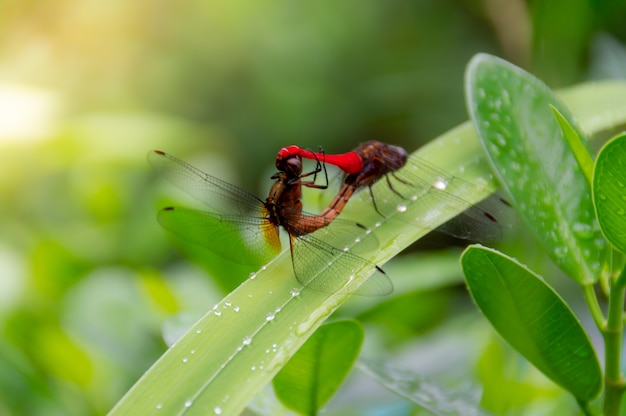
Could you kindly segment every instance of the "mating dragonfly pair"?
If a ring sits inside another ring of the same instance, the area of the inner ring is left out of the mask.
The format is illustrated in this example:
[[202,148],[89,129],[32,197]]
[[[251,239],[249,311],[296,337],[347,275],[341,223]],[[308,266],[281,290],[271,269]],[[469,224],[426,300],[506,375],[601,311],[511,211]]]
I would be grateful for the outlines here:
[[[360,254],[373,250],[377,242],[371,231],[361,224],[337,218],[352,196],[360,188],[368,186],[374,209],[382,216],[402,205],[376,202],[371,186],[383,177],[399,202],[408,199],[394,186],[400,184],[411,190],[410,200],[416,201],[418,195],[435,192],[437,204],[453,205],[471,219],[463,221],[463,227],[446,231],[458,237],[470,239],[496,239],[500,233],[500,228],[494,216],[482,209],[445,192],[446,184],[453,180],[462,183],[465,188],[473,189],[474,185],[446,175],[424,162],[415,162],[413,171],[406,166],[408,155],[403,148],[371,140],[354,151],[338,155],[328,155],[292,146],[283,148],[277,153],[276,166],[278,172],[271,177],[275,182],[267,198],[263,200],[240,188],[207,174],[161,150],[148,153],[148,162],[169,181],[211,208],[212,212],[173,207],[163,208],[157,216],[162,227],[190,241],[236,262],[247,264],[264,264],[281,251],[279,227],[283,227],[289,236],[292,263],[296,278],[304,286],[329,293],[338,292],[353,280],[356,272],[363,269],[374,273],[355,293],[363,295],[387,295],[394,289],[391,281],[381,268],[363,258]],[[329,185],[316,183],[317,176],[323,171],[326,176],[326,163],[338,166],[345,174],[339,191],[327,208],[318,215],[302,211],[302,186],[325,189]],[[302,157],[316,161],[316,167],[312,172],[303,173]],[[333,246],[325,241],[333,241]]]

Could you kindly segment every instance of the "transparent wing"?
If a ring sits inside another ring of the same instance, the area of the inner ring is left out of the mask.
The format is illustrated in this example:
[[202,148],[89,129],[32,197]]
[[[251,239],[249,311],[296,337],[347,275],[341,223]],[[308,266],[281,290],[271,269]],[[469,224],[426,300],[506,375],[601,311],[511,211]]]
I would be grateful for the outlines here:
[[[392,175],[388,179],[395,192],[385,192],[384,202],[378,202],[377,194],[374,193],[379,211],[386,216],[407,210],[407,215],[396,215],[395,218],[408,222],[416,226],[430,230],[436,229],[459,238],[484,241],[494,241],[500,239],[502,235],[502,228],[497,218],[503,216],[506,211],[510,211],[508,204],[497,195],[492,195],[485,189],[446,172],[419,158],[411,158],[407,164]],[[441,226],[436,224],[439,220],[439,215],[444,207],[462,213]],[[477,204],[473,204],[457,196],[465,193],[475,195],[486,195],[485,199]],[[411,204],[419,204],[421,215],[411,217],[407,208]]]
[[316,238],[326,241],[333,241],[336,247],[343,249],[349,249],[356,253],[363,253],[370,252],[378,248],[378,241],[372,230],[357,222],[348,219],[344,219],[323,217],[294,209],[286,208],[282,208],[283,220],[290,220],[286,225],[287,231],[296,236],[313,233],[315,233]]
[[169,207],[160,211],[158,215],[158,221],[167,230],[190,242],[198,245],[238,263],[260,265],[268,262],[280,252],[281,246],[278,228],[265,219],[250,217],[222,215],[190,209],[174,207]]
[[378,296],[390,294],[394,289],[391,281],[384,271],[374,264],[348,251],[334,247],[313,236],[313,233],[297,237],[290,237],[293,267],[297,280],[304,286],[328,293],[342,293],[348,290],[348,285],[359,271],[370,271],[374,273],[357,290],[354,294],[366,296]]
[[263,201],[252,194],[238,187],[207,174],[192,166],[170,155],[160,151],[150,151],[147,156],[149,164],[162,176],[174,185],[188,193],[195,198],[219,213],[226,213],[240,215],[245,215],[257,212],[264,207]]

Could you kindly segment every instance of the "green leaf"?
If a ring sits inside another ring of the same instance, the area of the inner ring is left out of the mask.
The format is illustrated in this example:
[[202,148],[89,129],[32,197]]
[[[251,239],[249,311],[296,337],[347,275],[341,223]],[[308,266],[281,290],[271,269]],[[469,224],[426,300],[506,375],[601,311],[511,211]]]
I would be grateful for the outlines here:
[[480,395],[478,391],[450,389],[409,371],[395,367],[389,364],[373,360],[359,360],[357,367],[363,371],[387,389],[411,401],[435,415],[481,415],[486,414],[479,406]]
[[611,140],[601,149],[596,160],[593,178],[593,199],[599,224],[607,240],[619,251],[626,254],[626,133],[622,133]]
[[329,323],[322,326],[308,339],[276,376],[273,381],[274,388],[277,396],[285,406],[299,413],[310,415],[316,414],[332,396],[348,373],[357,357],[364,338],[363,330],[360,324],[355,321],[346,320]]
[[608,248],[596,223],[591,197],[590,186],[564,137],[563,132],[550,110],[550,105],[559,111],[580,137],[584,137],[569,111],[545,84],[526,72],[500,59],[482,54],[476,56],[469,64],[466,76],[466,92],[469,111],[492,167],[516,210],[537,240],[555,263],[571,277],[581,283],[586,284],[597,281],[603,262],[607,258]]
[[[266,385],[305,341],[349,296],[329,294],[306,289],[299,289],[292,270],[290,257],[287,250],[275,258],[251,279],[247,280],[212,309],[181,337],[137,382],[109,414],[113,416],[147,414],[239,414],[260,388]],[[451,130],[422,148],[418,154],[446,172],[463,177],[466,181],[481,184],[487,189],[496,189],[496,183],[493,178],[472,125],[468,122]],[[582,126],[592,133],[605,130],[626,119],[626,83],[611,82],[606,84],[593,84],[594,88],[583,86],[568,91],[568,100],[578,103],[580,110],[576,115]],[[409,226],[403,221],[385,220],[375,229],[380,248],[370,254],[362,254],[367,260],[382,265],[429,230]],[[341,216],[365,224],[373,224],[381,218],[373,211],[369,198],[353,197]],[[482,195],[459,194],[466,201],[478,201]],[[386,183],[376,185],[375,193],[386,191]],[[594,105],[589,107],[585,105],[587,96],[594,98]],[[419,214],[419,203],[408,208]],[[358,279],[366,278],[362,272],[357,274]]]
[[602,386],[602,374],[597,357],[588,336],[576,317],[563,300],[538,276],[516,261],[494,250],[480,246],[470,246],[463,254],[461,260],[468,287],[475,302],[485,316],[504,339],[549,378],[570,392],[581,402],[587,402],[597,396]]
[[591,184],[591,180],[593,173],[593,160],[587,144],[572,125],[568,121],[555,107],[551,106],[550,107],[562,130],[565,138],[583,173],[588,183]]

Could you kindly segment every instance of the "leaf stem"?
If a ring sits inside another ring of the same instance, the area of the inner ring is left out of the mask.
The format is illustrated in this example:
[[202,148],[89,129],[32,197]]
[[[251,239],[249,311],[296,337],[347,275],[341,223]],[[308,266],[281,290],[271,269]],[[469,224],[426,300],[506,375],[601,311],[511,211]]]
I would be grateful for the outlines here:
[[623,338],[623,323],[624,297],[626,290],[624,283],[626,272],[626,267],[617,279],[613,280],[609,296],[609,306],[607,324],[603,331],[605,347],[605,385],[604,414],[608,416],[619,414],[625,386],[624,379],[621,372],[621,353]]
[[590,311],[597,327],[601,330],[606,327],[607,323],[606,319],[600,307],[594,288],[594,284],[587,284],[583,286],[583,292]]

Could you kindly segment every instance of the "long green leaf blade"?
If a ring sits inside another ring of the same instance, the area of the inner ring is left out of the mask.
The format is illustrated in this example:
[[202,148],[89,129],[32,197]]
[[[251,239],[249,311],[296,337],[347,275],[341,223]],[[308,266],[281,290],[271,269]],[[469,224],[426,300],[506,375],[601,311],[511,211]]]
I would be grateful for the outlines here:
[[602,374],[598,360],[590,340],[577,318],[562,299],[538,276],[514,260],[494,250],[480,246],[471,246],[464,253],[461,260],[468,287],[475,302],[489,321],[503,338],[548,377],[571,393],[581,402],[588,402],[598,395],[602,386]]
[[596,281],[608,251],[596,222],[591,197],[590,186],[565,140],[563,132],[550,110],[550,106],[556,108],[577,132],[579,137],[584,137],[570,112],[545,84],[526,72],[500,59],[486,55],[478,55],[469,64],[466,77],[466,88],[468,108],[491,164],[517,212],[555,263],[570,276],[581,283],[591,283]]

